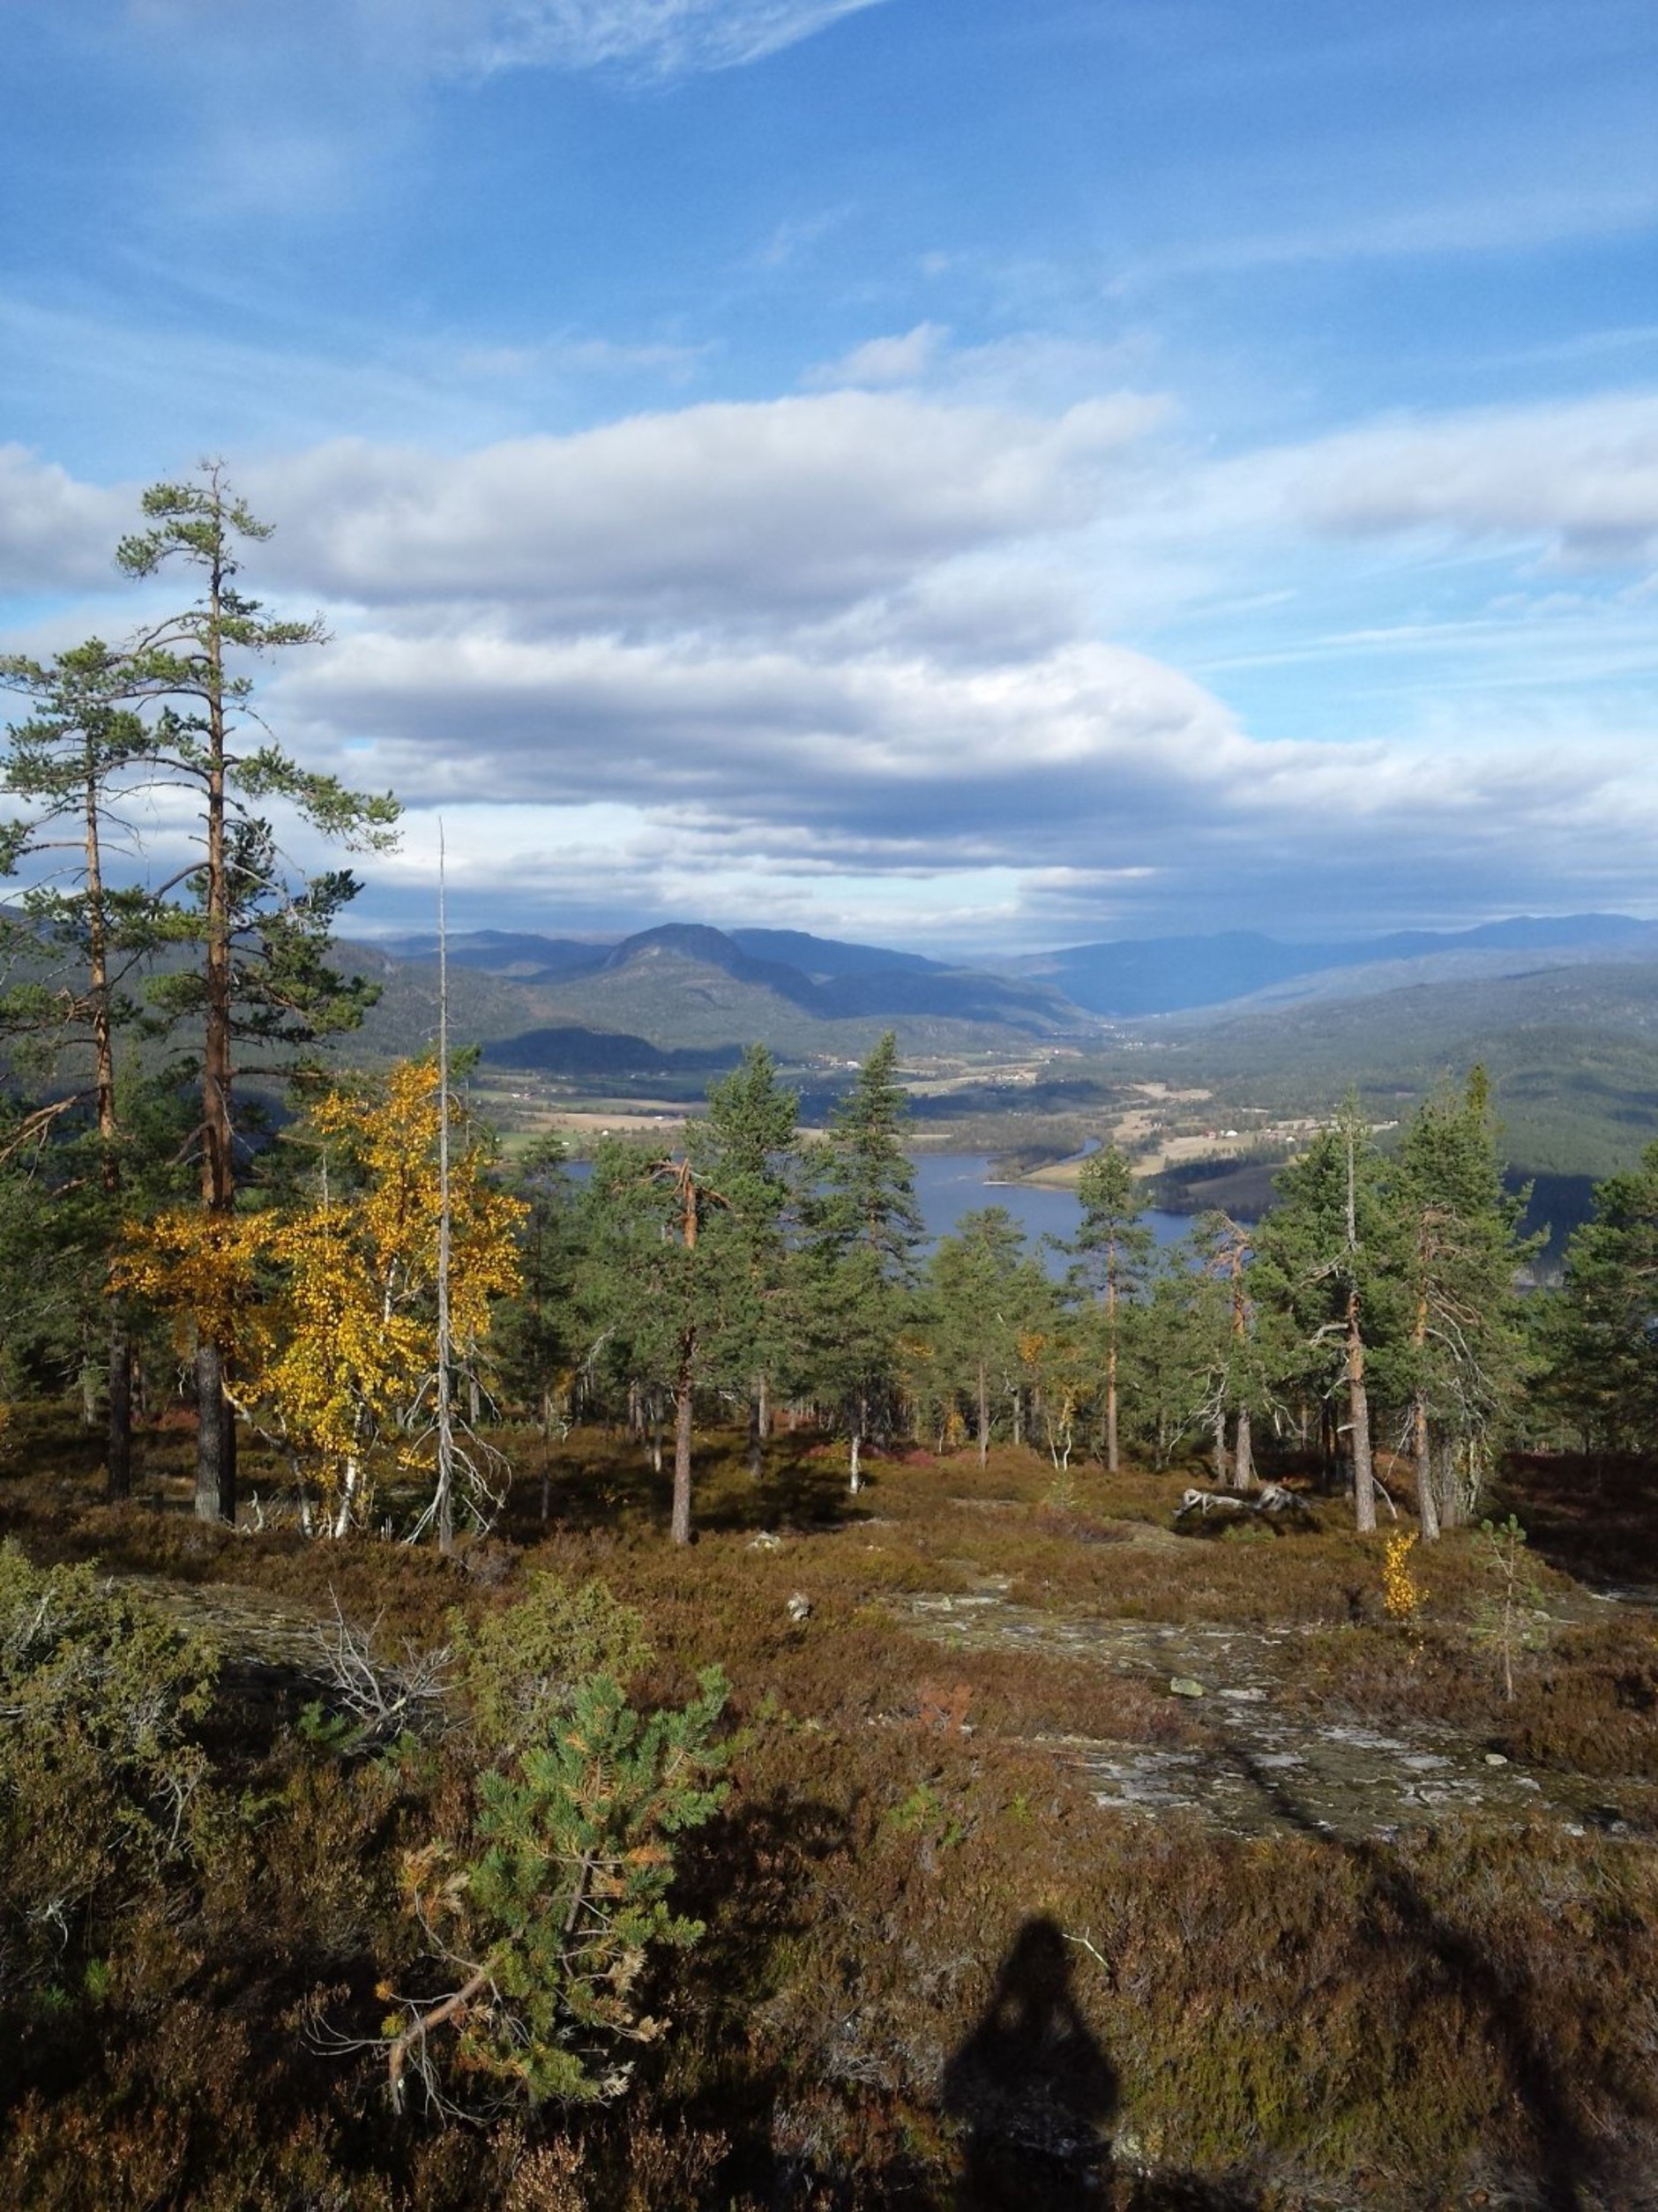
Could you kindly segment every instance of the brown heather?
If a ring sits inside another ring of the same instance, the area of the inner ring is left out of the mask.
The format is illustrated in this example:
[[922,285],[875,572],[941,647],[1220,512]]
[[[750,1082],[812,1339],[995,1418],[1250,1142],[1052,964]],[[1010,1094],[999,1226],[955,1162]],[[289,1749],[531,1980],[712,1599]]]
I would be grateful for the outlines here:
[[[1381,1552],[1326,1512],[1317,1530],[1176,1536],[1170,1513],[1188,1476],[1077,1470],[1061,1505],[1047,1462],[1015,1451],[874,1468],[870,1489],[849,1501],[839,1458],[780,1437],[757,1488],[735,1435],[698,1439],[698,1544],[687,1555],[665,1543],[667,1491],[623,1441],[579,1432],[557,1454],[550,1527],[536,1518],[540,1441],[520,1439],[526,1473],[502,1529],[450,1564],[393,1543],[207,1529],[188,1517],[189,1435],[147,1434],[142,1501],[119,1510],[93,1503],[95,1468],[65,1420],[27,1411],[0,1483],[0,1526],[37,1564],[92,1560],[220,1633],[227,1658],[203,1737],[212,1775],[183,1852],[115,1851],[44,1982],[22,1976],[12,1932],[34,1901],[21,1850],[0,1870],[0,2202],[52,2212],[364,2208],[364,2212],[630,2212],[1112,2208],[1636,2208],[1658,2202],[1658,1653],[1650,1611],[1598,1605],[1562,1570],[1601,1563],[1580,1472],[1564,1461],[1517,1464],[1503,1502],[1529,1525],[1557,1630],[1520,1668],[1512,1705],[1467,1633],[1485,1585],[1473,1536],[1411,1553],[1424,1604],[1408,1626],[1385,1618]],[[653,1653],[634,1690],[641,1703],[681,1698],[711,1660],[731,1677],[735,1788],[713,1823],[680,1841],[675,1903],[707,1923],[702,1943],[660,1969],[652,2002],[672,2021],[616,2105],[441,2124],[387,2110],[375,2045],[385,1999],[420,1969],[397,1870],[413,1843],[465,1832],[475,1760],[464,1730],[370,1756],[340,1756],[295,1727],[307,1698],[304,1623],[339,1606],[394,1656],[515,1604],[534,1570],[608,1588],[641,1614]],[[1212,1724],[1147,1674],[1117,1673],[1057,1644],[947,1648],[915,1633],[912,1602],[994,1592],[1034,1621],[1253,1624],[1296,1631],[1279,1698],[1290,1712],[1441,1721],[1602,1795],[1617,1822],[1451,1819],[1356,1842],[1304,1830],[1244,1840],[1190,1816],[1146,1819],[1103,1810],[1050,1744],[1065,1737],[1201,1752]],[[1037,2139],[1012,2158],[990,2122],[996,2057],[1024,2063],[997,2021],[1019,1997],[1087,2055],[1092,2154]],[[1658,1485],[1636,1468],[1602,1478],[1623,1580],[1658,1580]],[[247,1452],[246,1491],[274,1495],[278,1474]]]

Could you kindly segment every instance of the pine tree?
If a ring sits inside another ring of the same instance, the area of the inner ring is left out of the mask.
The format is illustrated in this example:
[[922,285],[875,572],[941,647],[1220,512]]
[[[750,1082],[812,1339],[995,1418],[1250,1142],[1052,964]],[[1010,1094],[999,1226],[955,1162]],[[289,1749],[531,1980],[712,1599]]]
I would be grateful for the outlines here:
[[615,1140],[600,1147],[580,1207],[580,1236],[587,1263],[579,1294],[592,1366],[601,1358],[634,1394],[670,1395],[676,1413],[671,1532],[679,1545],[691,1541],[693,1425],[696,1392],[708,1381],[750,1376],[757,1347],[760,1299],[753,1268],[758,1244],[750,1239],[757,1217],[743,1210],[747,1203],[763,1207],[755,1179],[736,1172],[737,1205],[709,1180],[704,1165],[719,1158],[719,1141],[689,1134],[684,1150],[664,1156]]
[[1494,1438],[1527,1376],[1525,1331],[1515,1281],[1518,1269],[1543,1240],[1519,1234],[1529,1193],[1512,1196],[1505,1190],[1483,1069],[1475,1067],[1461,1094],[1444,1088],[1424,1102],[1405,1134],[1390,1177],[1408,1299],[1408,1373],[1419,1517],[1424,1540],[1437,1539],[1442,1521],[1455,1526],[1473,1513]]
[[724,1210],[721,1264],[736,1272],[725,1301],[725,1339],[719,1354],[736,1386],[746,1388],[749,1405],[749,1472],[758,1481],[769,1424],[773,1379],[789,1364],[794,1353],[793,1274],[788,1229],[799,1200],[798,1095],[781,1087],[771,1054],[758,1043],[748,1050],[737,1068],[709,1087],[707,1114],[686,1130],[686,1150],[707,1184],[719,1192]]
[[549,1518],[553,1433],[556,1423],[570,1419],[579,1349],[575,1283],[581,1258],[577,1229],[577,1196],[562,1138],[547,1134],[534,1140],[515,1161],[505,1187],[524,1211],[519,1241],[521,1289],[497,1317],[497,1356],[507,1396],[534,1415],[542,1433],[541,1519]]
[[[198,811],[200,861],[165,890],[188,894],[172,907],[167,933],[198,953],[199,966],[159,978],[153,995],[169,1019],[199,1027],[201,1117],[198,1137],[201,1204],[208,1214],[228,1217],[235,1192],[234,1084],[238,1042],[282,1050],[359,1021],[374,990],[335,973],[324,958],[335,915],[360,887],[347,871],[326,871],[295,889],[286,881],[271,826],[255,809],[273,798],[293,807],[312,828],[360,848],[381,848],[392,841],[397,803],[351,792],[332,777],[306,771],[268,739],[241,751],[238,732],[251,721],[252,679],[237,659],[324,641],[321,622],[273,619],[237,584],[245,547],[271,534],[233,490],[220,463],[205,464],[198,482],[152,485],[141,503],[149,527],[122,541],[116,560],[128,575],[145,579],[179,562],[200,579],[196,598],[145,630],[130,650],[131,682],[161,713],[152,734],[157,772],[189,792]],[[204,1330],[195,1356],[198,1418],[196,1507],[199,1518],[235,1520],[235,1424],[223,1389],[224,1345]]]
[[1595,1191],[1593,1218],[1575,1232],[1567,1247],[1564,1290],[1554,1337],[1550,1395],[1574,1416],[1589,1444],[1601,1448],[1645,1448],[1658,1425],[1658,1147],[1648,1147],[1638,1169],[1606,1179]]
[[915,1280],[915,1253],[923,1226],[915,1197],[914,1170],[902,1143],[908,1102],[896,1078],[897,1041],[889,1030],[861,1066],[856,1083],[832,1115],[827,1141],[815,1155],[818,1185],[809,1211],[810,1237],[805,1273],[809,1360],[815,1389],[840,1401],[848,1430],[850,1488],[860,1489],[863,1443],[890,1410],[905,1295]]
[[[1248,1280],[1254,1231],[1217,1210],[1199,1217],[1191,1237],[1198,1279],[1193,1299],[1193,1334],[1201,1368],[1199,1404],[1214,1438],[1216,1482],[1244,1491],[1254,1488],[1253,1418],[1271,1404],[1269,1365]],[[1234,1442],[1229,1460],[1227,1448],[1229,1427]]]
[[1327,1403],[1342,1399],[1357,1528],[1373,1531],[1376,1517],[1368,1367],[1378,1347],[1396,1340],[1401,1277],[1397,1216],[1386,1197],[1382,1162],[1355,1095],[1348,1095],[1333,1123],[1317,1132],[1302,1156],[1277,1177],[1278,1202],[1258,1227],[1254,1280],[1284,1333],[1291,1379]]
[[1005,1207],[993,1207],[963,1215],[953,1234],[941,1239],[927,1267],[924,1328],[937,1377],[947,1394],[966,1395],[973,1406],[979,1465],[985,1466],[990,1437],[992,1397],[1013,1386],[1019,1366],[1019,1341],[1036,1318],[1022,1232]]
[[1139,1222],[1143,1205],[1127,1156],[1113,1145],[1093,1152],[1083,1164],[1077,1188],[1083,1222],[1068,1248],[1079,1260],[1083,1280],[1097,1290],[1104,1340],[1106,1455],[1107,1471],[1116,1473],[1119,1467],[1119,1390],[1124,1304],[1139,1295],[1154,1241],[1151,1231]]
[[[0,1031],[26,1039],[59,1092],[41,1112],[52,1117],[88,1104],[96,1131],[95,1184],[101,1195],[104,1238],[112,1237],[122,1189],[122,1147],[117,1102],[116,1035],[138,1011],[126,987],[133,969],[153,946],[153,903],[144,890],[110,885],[107,848],[118,788],[149,750],[146,726],[127,701],[131,675],[126,658],[93,639],[43,663],[23,655],[0,658],[0,682],[26,697],[34,710],[26,721],[10,726],[2,767],[5,792],[30,806],[29,817],[0,829],[0,873],[13,874],[27,861],[41,871],[25,890],[13,930],[17,951],[34,978],[0,993]],[[131,1485],[131,1352],[126,1319],[118,1298],[106,1299],[107,1488],[112,1500],[126,1498]],[[71,1062],[70,1087],[62,1088],[65,1057]]]

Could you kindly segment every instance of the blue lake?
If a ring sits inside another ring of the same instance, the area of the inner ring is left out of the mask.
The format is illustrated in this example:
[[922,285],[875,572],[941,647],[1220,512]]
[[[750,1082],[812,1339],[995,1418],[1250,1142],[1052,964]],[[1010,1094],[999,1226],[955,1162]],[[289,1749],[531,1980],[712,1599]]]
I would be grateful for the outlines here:
[[[1067,1239],[1076,1235],[1080,1208],[1072,1192],[1020,1184],[1003,1184],[993,1180],[990,1161],[982,1155],[922,1155],[915,1162],[917,1199],[930,1241],[952,1231],[962,1214],[993,1206],[1004,1207],[1034,1242],[1047,1234]],[[1185,1235],[1191,1225],[1187,1216],[1147,1209],[1141,1218],[1161,1244],[1175,1242]],[[1062,1274],[1064,1265],[1057,1255],[1049,1258],[1049,1272]]]
[[[1005,1207],[1023,1229],[1034,1246],[1046,1235],[1067,1239],[1075,1236],[1080,1211],[1072,1192],[995,1181],[989,1156],[935,1154],[920,1155],[915,1162],[916,1195],[930,1245],[953,1230],[963,1214],[994,1206]],[[1140,1218],[1161,1245],[1176,1242],[1186,1234],[1191,1223],[1187,1216],[1148,1209]],[[1064,1256],[1049,1252],[1044,1258],[1049,1272],[1057,1277],[1064,1274]],[[569,1171],[576,1181],[585,1181],[591,1171],[588,1162],[571,1162]]]

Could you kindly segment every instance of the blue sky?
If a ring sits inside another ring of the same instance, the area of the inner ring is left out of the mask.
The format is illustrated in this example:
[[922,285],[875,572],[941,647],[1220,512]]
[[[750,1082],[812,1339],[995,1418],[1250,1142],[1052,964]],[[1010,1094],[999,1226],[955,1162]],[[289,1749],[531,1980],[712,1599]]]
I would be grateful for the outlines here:
[[[0,0],[7,121],[0,158],[0,633],[30,650],[125,630],[142,609],[108,559],[143,484],[218,453],[278,532],[249,573],[278,604],[326,612],[335,642],[265,673],[265,711],[295,751],[407,801],[402,852],[373,863],[358,927],[428,921],[441,811],[459,920],[574,932],[698,917],[990,953],[1115,935],[1256,925],[1295,935],[1595,907],[1658,911],[1658,19],[1648,2],[1159,0]],[[182,828],[158,816],[147,833],[159,868]]]

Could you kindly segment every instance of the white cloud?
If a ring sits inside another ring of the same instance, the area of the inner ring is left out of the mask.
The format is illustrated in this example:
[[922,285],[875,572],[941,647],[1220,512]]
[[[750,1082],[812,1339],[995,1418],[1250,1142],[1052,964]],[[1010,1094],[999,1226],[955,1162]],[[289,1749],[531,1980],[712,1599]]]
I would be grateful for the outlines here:
[[76,482],[61,467],[43,461],[20,445],[0,445],[0,588],[25,594],[79,587],[113,578],[113,551],[121,531],[132,527],[137,504],[133,493],[123,489],[103,489]]
[[[1658,807],[1647,770],[1658,712],[1639,680],[1639,608],[1615,609],[1630,644],[1628,693],[1585,702],[1509,692],[1503,637],[1606,662],[1608,608],[1580,595],[1498,594],[1477,622],[1373,609],[1363,623],[1308,625],[1266,564],[1233,615],[1259,659],[1281,624],[1289,646],[1409,661],[1434,712],[1400,718],[1345,687],[1337,736],[1250,735],[1239,713],[1166,658],[1111,641],[1096,597],[1102,544],[1124,571],[1177,542],[1249,547],[1276,533],[1296,558],[1329,565],[1331,536],[1506,533],[1519,562],[1631,514],[1647,402],[1377,426],[1204,470],[1146,463],[1159,403],[1126,396],[1049,416],[898,393],[838,392],[754,406],[702,406],[453,455],[359,442],[317,446],[235,475],[280,531],[250,566],[250,585],[328,603],[340,638],[325,653],[281,657],[259,681],[273,728],[309,759],[446,817],[470,878],[519,905],[573,900],[585,927],[605,903],[683,915],[717,896],[725,915],[873,914],[886,883],[897,914],[1022,913],[1027,936],[1300,916],[1367,924],[1394,902],[1455,914],[1524,903],[1544,883],[1558,902],[1643,906]],[[134,504],[12,452],[0,455],[0,560],[33,585],[54,558],[65,589],[104,566]],[[412,858],[376,879],[411,883]],[[1213,650],[1217,671],[1251,664]]]
[[[1437,742],[1264,742],[1246,736],[1219,701],[1173,669],[1117,646],[1075,642],[1033,659],[968,672],[886,652],[815,661],[788,649],[724,653],[674,642],[581,639],[528,644],[480,631],[414,646],[384,631],[348,639],[282,687],[280,713],[325,754],[337,732],[376,732],[376,754],[339,764],[452,817],[462,838],[469,811],[519,810],[512,850],[533,852],[546,809],[631,809],[637,828],[615,848],[631,897],[676,903],[639,841],[670,856],[678,879],[779,884],[920,877],[963,886],[985,870],[1021,886],[1025,908],[1058,928],[1124,911],[1176,928],[1212,925],[1221,915],[1368,917],[1388,904],[1376,883],[1453,913],[1534,897],[1538,881],[1592,902],[1642,903],[1658,804],[1646,769],[1651,735],[1515,729],[1508,745],[1465,753]],[[563,867],[558,839],[549,833],[542,874]],[[503,873],[518,896],[526,869]]]
[[818,367],[810,372],[805,382],[817,388],[902,385],[916,384],[923,377],[949,337],[947,327],[925,320],[901,335],[878,337],[860,344],[838,361]]
[[1237,512],[1287,520],[1333,537],[1378,538],[1434,531],[1463,541],[1528,543],[1566,564],[1622,566],[1658,559],[1658,393],[1632,391],[1577,401],[1394,418],[1229,464],[1212,473],[1209,488]]
[[524,438],[457,458],[355,441],[323,446],[250,478],[257,502],[284,527],[275,554],[283,572],[303,587],[362,602],[505,598],[536,603],[547,619],[582,628],[668,618],[750,623],[778,609],[826,611],[903,583],[919,569],[984,546],[1073,527],[1098,512],[1119,456],[1161,418],[1161,403],[1130,394],[1082,403],[1052,421],[990,409],[933,406],[901,395],[840,392],[754,405],[708,405],[638,417],[567,438]]

